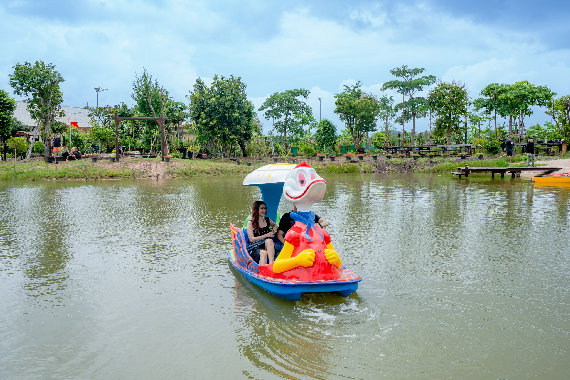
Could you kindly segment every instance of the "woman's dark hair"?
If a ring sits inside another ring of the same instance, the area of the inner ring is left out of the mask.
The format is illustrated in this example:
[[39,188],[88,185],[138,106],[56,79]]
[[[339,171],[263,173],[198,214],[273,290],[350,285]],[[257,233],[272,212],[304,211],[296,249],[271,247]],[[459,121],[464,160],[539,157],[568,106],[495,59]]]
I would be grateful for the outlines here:
[[252,211],[251,220],[254,232],[259,232],[260,229],[259,224],[259,209],[261,205],[265,205],[266,206],[265,202],[261,201],[255,201],[252,207]]

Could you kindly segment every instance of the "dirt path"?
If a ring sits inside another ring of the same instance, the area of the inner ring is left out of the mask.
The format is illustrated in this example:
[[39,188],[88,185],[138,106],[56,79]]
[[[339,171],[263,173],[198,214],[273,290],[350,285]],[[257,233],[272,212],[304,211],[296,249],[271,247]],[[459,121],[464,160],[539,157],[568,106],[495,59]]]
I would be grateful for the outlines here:
[[94,164],[100,167],[115,168],[119,167],[138,171],[145,173],[141,178],[167,178],[171,176],[166,175],[167,163],[160,161],[151,160],[147,161],[138,160],[128,157],[122,157],[119,162],[109,162],[106,160],[101,160]]

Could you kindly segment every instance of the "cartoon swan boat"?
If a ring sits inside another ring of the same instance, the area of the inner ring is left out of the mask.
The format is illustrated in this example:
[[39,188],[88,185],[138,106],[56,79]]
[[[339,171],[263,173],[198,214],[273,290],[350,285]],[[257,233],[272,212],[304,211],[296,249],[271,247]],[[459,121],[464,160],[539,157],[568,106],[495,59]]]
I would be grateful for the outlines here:
[[228,252],[229,261],[245,278],[272,294],[288,300],[299,300],[304,293],[334,292],[347,297],[356,290],[361,279],[358,275],[343,266],[340,258],[333,246],[329,233],[314,222],[314,214],[311,210],[312,206],[323,199],[327,183],[305,161],[296,166],[292,164],[270,164],[255,170],[246,176],[242,185],[249,186],[259,186],[263,200],[267,205],[268,211],[267,216],[273,220],[277,220],[277,210],[282,195],[297,207],[297,211],[290,214],[295,223],[285,236],[285,244],[277,259],[271,264],[259,265],[251,258],[246,249],[247,241],[247,231],[230,224],[232,236],[233,250]]

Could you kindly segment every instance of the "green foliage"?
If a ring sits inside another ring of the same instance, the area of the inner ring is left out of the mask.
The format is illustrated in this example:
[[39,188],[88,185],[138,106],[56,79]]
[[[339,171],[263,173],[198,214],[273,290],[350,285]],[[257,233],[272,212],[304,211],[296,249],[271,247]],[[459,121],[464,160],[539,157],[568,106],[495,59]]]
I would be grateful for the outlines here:
[[476,150],[476,152],[482,152],[482,150],[486,140],[482,138],[475,138],[471,141],[474,146]]
[[[407,104],[401,103],[393,109],[402,109],[403,114],[402,127],[404,131],[404,122],[413,118],[415,127],[415,117],[424,117],[428,109],[426,99],[414,96],[415,93],[422,91],[424,87],[432,85],[436,81],[436,77],[432,75],[417,77],[426,70],[423,68],[408,68],[406,64],[403,66],[390,70],[391,74],[402,80],[394,80],[383,83],[382,90],[392,89],[401,94],[404,102],[404,97],[408,96]],[[406,115],[405,109],[406,106],[410,109]],[[412,144],[415,134],[415,129],[412,136]],[[386,132],[387,134],[387,125]]]
[[317,153],[317,151],[314,145],[310,144],[306,144],[301,147],[301,151],[303,156],[311,158],[311,157],[315,157]]
[[491,140],[487,140],[483,143],[483,147],[484,151],[488,154],[495,155],[501,152],[501,142],[498,140],[493,139]]
[[555,124],[557,134],[566,140],[570,140],[570,95],[566,95],[556,99],[551,99],[547,107],[546,113],[552,117]]
[[543,140],[546,139],[550,140],[555,139],[563,139],[564,137],[559,128],[556,127],[556,125],[550,122],[545,122],[544,128],[537,123],[537,124],[530,127],[527,131],[527,135],[536,138]]
[[287,154],[283,145],[278,143],[273,143],[273,154],[277,156],[284,156]]
[[188,107],[184,103],[171,100],[168,100],[165,106],[165,110],[166,124],[178,129],[189,115],[188,111],[187,113]]
[[399,158],[394,158],[388,159],[389,162],[394,165],[401,165],[405,163],[405,159],[401,158],[397,157]]
[[28,148],[29,144],[24,137],[10,137],[6,142],[7,147],[11,153],[15,151],[16,155],[17,156],[24,155],[26,152]]
[[31,130],[31,128],[19,120],[14,117],[13,119],[12,117],[11,128],[11,135],[13,135],[17,132],[19,131],[23,131],[30,132]]
[[452,171],[456,171],[458,166],[461,166],[461,164],[458,164],[456,160],[448,158],[441,158],[438,163],[432,166],[429,170],[430,172],[441,173],[447,172],[448,173]]
[[374,96],[364,93],[361,88],[361,82],[359,81],[351,86],[345,85],[343,92],[335,95],[335,110],[334,112],[338,114],[340,119],[345,123],[347,131],[351,137],[351,142],[356,147],[360,147],[364,135],[368,132],[376,130],[376,122],[381,113],[381,106],[378,100]]
[[212,84],[209,88],[202,79],[198,78],[189,97],[190,101],[189,109],[191,118],[194,122],[198,140],[202,144],[215,142],[228,153],[236,145],[240,146],[243,156],[247,155],[246,144],[252,139],[254,131],[259,130],[260,126],[254,119],[253,105],[247,98],[245,91],[246,85],[242,82],[240,77],[231,76],[227,78],[215,76]]
[[35,141],[32,150],[32,152],[36,154],[40,154],[43,153],[44,149],[44,143],[40,141]]
[[337,140],[336,129],[334,125],[329,119],[324,119],[319,122],[317,126],[317,130],[315,134],[315,138],[317,146],[320,152],[324,153],[328,153],[334,151],[334,146]]
[[520,81],[511,85],[505,84],[492,83],[485,87],[480,93],[485,97],[475,100],[476,109],[484,109],[487,114],[496,111],[501,117],[509,117],[509,120],[518,119],[519,126],[524,129],[524,117],[532,114],[532,106],[547,106],[555,94],[547,86],[536,86],[526,81]]
[[[86,133],[76,128],[71,128],[71,141],[67,140],[67,144],[70,148],[74,147],[78,148],[80,152],[85,153],[89,152],[91,149],[91,143],[89,134]],[[66,132],[66,137],[69,138],[69,132]]]
[[329,174],[334,173],[360,173],[361,169],[359,165],[357,164],[341,164],[337,165],[335,164],[331,164],[333,165],[328,165],[324,167],[322,171]]
[[371,141],[373,146],[377,148],[378,148],[382,147],[386,145],[386,135],[382,132],[377,132],[373,134]]
[[265,138],[259,134],[255,134],[249,143],[247,147],[247,151],[248,155],[253,155],[258,157],[265,156],[269,155],[270,149],[266,142]]
[[68,125],[61,121],[57,121],[57,120],[53,122],[50,125],[52,132],[55,135],[63,135],[68,129],[69,128]]
[[380,110],[379,115],[379,119],[383,120],[385,128],[384,132],[385,136],[389,136],[389,129],[391,121],[396,114],[396,111],[393,106],[394,102],[393,96],[383,95],[379,100]]
[[449,83],[441,82],[435,88],[430,91],[428,100],[430,107],[436,118],[435,123],[434,136],[446,136],[446,144],[451,144],[451,138],[461,134],[464,132],[462,120],[467,113],[467,108],[468,100],[467,91],[465,85],[453,82]]
[[99,145],[104,148],[104,151],[108,153],[111,151],[111,146],[114,145],[115,135],[115,131],[109,127],[99,126],[93,126],[89,132],[90,142],[96,145]]
[[264,115],[266,119],[273,119],[273,128],[276,132],[283,135],[285,150],[288,150],[289,146],[288,133],[299,136],[303,134],[303,126],[313,124],[315,121],[311,108],[305,101],[308,97],[310,91],[303,89],[295,89],[274,93],[262,104],[258,111],[265,111]]
[[519,125],[524,127],[524,117],[532,115],[532,106],[546,106],[555,94],[555,93],[545,86],[536,86],[526,81],[521,81],[515,83],[510,86],[508,91],[502,95],[502,99],[509,108],[509,115],[519,118]]
[[[172,104],[168,91],[161,86],[155,78],[144,69],[141,75],[135,75],[135,80],[132,86],[134,92],[130,95],[136,104],[133,110],[134,115],[119,115],[122,116],[161,117],[166,117],[166,112],[167,104]],[[159,123],[150,119],[149,121],[141,121],[136,124],[141,125],[135,133],[139,137],[137,140],[137,148],[154,153],[156,149],[161,146],[161,139]],[[169,126],[172,127],[172,124],[165,124],[166,133],[170,132]],[[119,111],[113,107],[112,112]],[[100,115],[101,109],[96,112]],[[108,126],[105,121],[103,125]],[[110,126],[114,131],[114,126]]]
[[28,97],[28,104],[27,108],[32,118],[38,121],[43,131],[45,137],[44,144],[44,154],[48,157],[50,148],[49,145],[49,138],[51,134],[50,124],[54,122],[55,118],[65,116],[60,106],[63,100],[60,85],[64,80],[60,73],[55,70],[55,66],[51,64],[46,64],[42,61],[36,61],[34,65],[27,62],[14,66],[14,71],[10,76],[10,85],[13,87],[16,94]]
[[13,113],[16,108],[16,101],[10,97],[6,91],[0,89],[0,137],[7,137],[11,135],[12,129],[11,127],[13,118]]
[[423,87],[428,86],[434,83],[436,78],[432,75],[416,77],[426,70],[423,68],[417,68],[409,69],[406,64],[403,66],[390,70],[391,74],[398,78],[402,78],[402,80],[393,80],[384,83],[382,90],[392,89],[405,96],[412,96],[416,92],[421,91]]
[[131,95],[132,99],[136,102],[136,108],[137,112],[140,116],[151,117],[160,117],[164,114],[164,110],[166,103],[169,99],[168,91],[161,87],[156,79],[153,79],[152,75],[147,72],[145,68],[140,76],[135,74],[135,80],[133,83],[133,92]]

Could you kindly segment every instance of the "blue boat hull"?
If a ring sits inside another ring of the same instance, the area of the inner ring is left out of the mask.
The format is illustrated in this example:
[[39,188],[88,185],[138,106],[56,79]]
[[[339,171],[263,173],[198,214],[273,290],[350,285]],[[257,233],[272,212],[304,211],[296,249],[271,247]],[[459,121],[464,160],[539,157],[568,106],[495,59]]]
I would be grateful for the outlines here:
[[266,277],[242,267],[235,261],[234,251],[229,251],[228,256],[229,260],[233,267],[237,270],[248,280],[271,294],[283,299],[295,301],[299,301],[303,294],[310,293],[336,293],[342,296],[346,297],[353,293],[358,287],[358,283],[362,279],[347,268],[343,268],[343,275],[340,280],[311,282],[290,281]]

